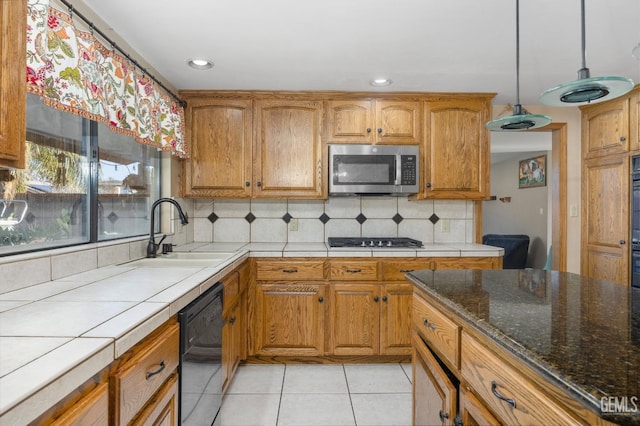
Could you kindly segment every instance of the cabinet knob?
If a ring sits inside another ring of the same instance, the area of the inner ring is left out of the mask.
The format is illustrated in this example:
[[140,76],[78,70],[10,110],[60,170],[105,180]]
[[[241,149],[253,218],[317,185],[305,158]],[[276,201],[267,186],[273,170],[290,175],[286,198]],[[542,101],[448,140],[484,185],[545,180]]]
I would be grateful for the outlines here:
[[323,301],[323,297],[319,297],[318,300],[319,303],[322,303]]
[[618,242],[622,245],[626,244],[626,241],[625,240],[621,240]]
[[388,299],[386,295],[382,297],[382,301],[385,302],[387,302]]
[[229,324],[234,324],[236,320],[236,317],[234,316],[232,317],[231,317],[229,321],[231,323]]
[[431,188],[432,184],[431,186],[431,183],[426,183],[426,187],[429,188]]
[[248,181],[246,181],[245,184],[246,187],[249,187],[250,186],[250,182]]
[[372,128],[371,130],[371,128],[366,128],[366,132],[369,133],[371,133]]
[[378,302],[379,301],[379,297],[378,296],[374,296],[373,300],[375,301],[373,302]]
[[445,420],[449,418],[449,414],[444,412],[441,409],[439,412],[439,416],[440,420],[444,425],[445,421]]
[[260,181],[259,181],[256,183],[257,187],[261,187],[261,185],[262,185]]
[[626,137],[625,136],[621,136],[620,139],[620,141],[624,142],[625,140],[626,142]]
[[378,128],[377,130],[378,134],[381,134],[382,132],[382,128]]

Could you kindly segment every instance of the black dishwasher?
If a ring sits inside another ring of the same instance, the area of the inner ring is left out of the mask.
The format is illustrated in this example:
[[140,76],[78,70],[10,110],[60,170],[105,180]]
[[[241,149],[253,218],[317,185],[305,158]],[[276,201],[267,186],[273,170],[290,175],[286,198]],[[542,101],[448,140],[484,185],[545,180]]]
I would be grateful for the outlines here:
[[222,331],[223,323],[222,312],[223,284],[220,281],[179,312],[178,316],[180,324],[180,409],[179,413],[182,426],[212,426],[220,408],[222,395]]

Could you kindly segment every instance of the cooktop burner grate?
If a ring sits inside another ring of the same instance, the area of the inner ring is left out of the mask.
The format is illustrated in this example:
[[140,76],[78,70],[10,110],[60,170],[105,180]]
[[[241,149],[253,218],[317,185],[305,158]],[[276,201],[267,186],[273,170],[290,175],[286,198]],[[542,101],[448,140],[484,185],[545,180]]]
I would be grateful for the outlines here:
[[381,248],[419,248],[424,246],[421,241],[409,238],[368,237],[328,237],[328,243],[330,247],[342,247]]

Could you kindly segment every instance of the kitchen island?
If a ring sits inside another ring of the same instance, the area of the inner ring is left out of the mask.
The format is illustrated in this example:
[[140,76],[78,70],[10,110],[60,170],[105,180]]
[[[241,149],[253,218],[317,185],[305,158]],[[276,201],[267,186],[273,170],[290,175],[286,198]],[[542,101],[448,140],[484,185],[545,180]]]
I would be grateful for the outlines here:
[[434,418],[476,418],[482,412],[486,423],[603,424],[610,422],[624,424],[640,424],[640,289],[597,280],[570,273],[525,269],[526,270],[444,271],[421,270],[409,273],[405,277],[414,284],[414,352],[437,359],[437,366],[414,361],[414,370],[419,369],[414,390],[414,416],[431,415],[422,409],[422,397],[420,379],[420,366],[437,372],[443,369],[452,393],[459,392],[459,397],[444,398]]

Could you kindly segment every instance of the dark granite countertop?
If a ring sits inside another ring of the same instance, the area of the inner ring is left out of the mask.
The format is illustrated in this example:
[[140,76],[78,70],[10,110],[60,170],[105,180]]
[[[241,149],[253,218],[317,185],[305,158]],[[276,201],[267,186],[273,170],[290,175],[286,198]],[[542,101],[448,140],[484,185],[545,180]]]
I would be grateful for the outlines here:
[[640,289],[602,281],[575,274],[552,271],[527,269],[523,270],[443,270],[439,271],[421,270],[407,274],[407,279],[436,299],[464,321],[508,350],[536,370],[568,391],[607,420],[623,423],[640,423]]

